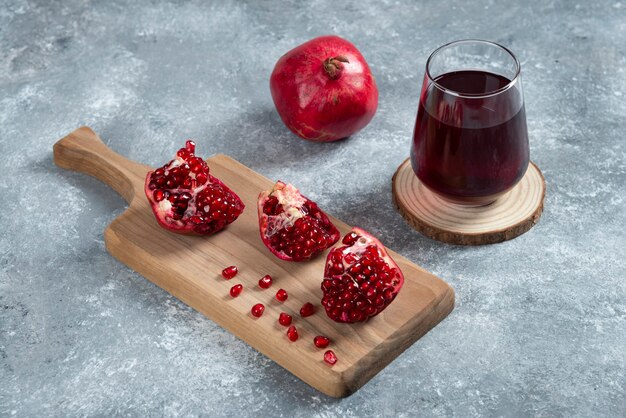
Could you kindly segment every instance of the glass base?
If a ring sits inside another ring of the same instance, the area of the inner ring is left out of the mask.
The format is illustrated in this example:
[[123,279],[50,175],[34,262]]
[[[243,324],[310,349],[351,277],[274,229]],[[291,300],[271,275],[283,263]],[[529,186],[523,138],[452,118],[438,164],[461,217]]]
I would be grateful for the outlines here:
[[510,189],[494,194],[486,196],[478,196],[462,197],[449,195],[440,193],[429,188],[423,183],[422,183],[435,197],[447,203],[450,203],[466,207],[477,207],[486,206],[491,204],[495,202],[498,198],[507,193]]

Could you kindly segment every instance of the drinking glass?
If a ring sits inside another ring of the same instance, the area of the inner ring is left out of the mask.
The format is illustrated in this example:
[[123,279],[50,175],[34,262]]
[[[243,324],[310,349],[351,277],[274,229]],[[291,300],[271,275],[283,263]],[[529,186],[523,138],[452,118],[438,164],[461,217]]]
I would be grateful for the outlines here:
[[495,43],[481,40],[460,40],[442,46],[433,52],[427,61],[411,148],[411,162],[413,170],[421,182],[439,197],[458,204],[478,206],[491,203],[518,183],[525,173],[529,163],[529,147],[519,61],[509,49]]

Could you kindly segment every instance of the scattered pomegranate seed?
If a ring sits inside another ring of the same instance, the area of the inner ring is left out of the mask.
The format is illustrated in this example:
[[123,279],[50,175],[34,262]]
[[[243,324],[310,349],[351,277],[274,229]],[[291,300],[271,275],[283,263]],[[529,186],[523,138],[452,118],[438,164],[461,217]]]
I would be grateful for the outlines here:
[[314,305],[309,302],[307,302],[301,307],[300,311],[300,315],[303,317],[307,317],[312,315],[315,313],[315,309]]
[[243,285],[241,284],[236,284],[238,285],[234,285],[230,290],[230,295],[234,298],[238,296],[239,296],[243,289]]
[[293,342],[295,342],[299,337],[298,332],[295,326],[294,327],[293,325],[288,328],[287,333],[288,338]]
[[238,272],[238,268],[235,266],[231,266],[224,268],[222,271],[222,275],[225,279],[229,280],[236,276]]
[[281,312],[279,316],[278,322],[282,325],[285,326],[289,326],[292,322],[292,316],[284,312]]
[[325,348],[329,345],[330,341],[330,339],[324,336],[316,336],[314,339],[314,345],[319,348]]
[[260,317],[263,315],[265,308],[264,304],[258,303],[251,308],[251,314],[255,317]]
[[272,284],[272,277],[269,275],[265,275],[260,279],[258,283],[260,288],[264,289],[268,289]]
[[279,289],[276,293],[276,299],[281,302],[282,302],[286,301],[288,297],[288,293],[283,289]]
[[337,358],[335,354],[332,350],[329,350],[324,353],[324,361],[330,365],[332,366],[333,365],[337,362]]

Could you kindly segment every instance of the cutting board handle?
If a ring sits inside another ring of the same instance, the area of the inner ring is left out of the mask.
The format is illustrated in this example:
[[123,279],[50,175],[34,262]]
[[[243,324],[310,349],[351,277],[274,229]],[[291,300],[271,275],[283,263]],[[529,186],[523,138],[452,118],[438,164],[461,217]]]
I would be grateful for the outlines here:
[[136,190],[135,184],[143,184],[146,173],[150,168],[125,158],[107,147],[93,130],[88,127],[83,126],[58,141],[53,147],[54,161],[56,165],[62,168],[87,174],[100,180],[111,187],[129,203],[136,195],[143,194],[143,190]]

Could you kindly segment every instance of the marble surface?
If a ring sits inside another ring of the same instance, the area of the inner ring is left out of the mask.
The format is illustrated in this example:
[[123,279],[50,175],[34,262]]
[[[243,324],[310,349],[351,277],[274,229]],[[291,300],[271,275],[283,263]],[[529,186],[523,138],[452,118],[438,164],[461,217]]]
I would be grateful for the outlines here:
[[[0,416],[152,415],[263,416],[542,416],[626,416],[626,233],[626,3],[622,1],[382,1],[378,0],[258,2],[218,1],[1,1],[0,8],[0,190],[3,206],[0,224]],[[226,153],[266,176],[293,182],[337,217],[371,230],[392,248],[446,280],[456,289],[457,305],[452,314],[351,397],[338,400],[324,396],[219,327],[113,259],[105,251],[102,230],[125,209],[125,202],[106,186],[86,176],[61,170],[52,164],[52,143],[80,125],[90,125],[116,152],[149,164],[161,163],[188,137],[196,138],[201,153]],[[471,37],[494,40],[511,48],[522,62],[532,159],[540,166],[547,180],[546,209],[538,225],[524,236],[502,244],[472,248],[445,245],[420,236],[391,207],[390,178],[396,167],[407,157],[425,61],[431,50],[448,41]],[[308,143],[291,135],[275,113],[268,88],[269,74],[280,55],[301,42],[330,32],[354,41],[369,62],[380,89],[379,111],[369,126],[351,139],[331,144]]]

